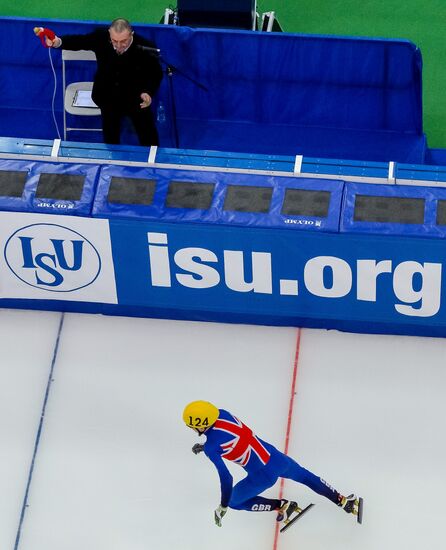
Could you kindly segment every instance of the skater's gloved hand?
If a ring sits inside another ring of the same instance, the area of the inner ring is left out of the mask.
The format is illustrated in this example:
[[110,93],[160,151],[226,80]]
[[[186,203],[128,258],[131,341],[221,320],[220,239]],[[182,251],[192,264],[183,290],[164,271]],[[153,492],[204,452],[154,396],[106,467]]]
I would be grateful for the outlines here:
[[192,452],[196,455],[197,455],[204,450],[204,445],[199,443],[196,443],[192,448]]
[[221,505],[220,504],[216,510],[215,510],[214,514],[214,518],[215,524],[219,527],[221,527],[222,523],[222,519],[226,513],[228,508]]

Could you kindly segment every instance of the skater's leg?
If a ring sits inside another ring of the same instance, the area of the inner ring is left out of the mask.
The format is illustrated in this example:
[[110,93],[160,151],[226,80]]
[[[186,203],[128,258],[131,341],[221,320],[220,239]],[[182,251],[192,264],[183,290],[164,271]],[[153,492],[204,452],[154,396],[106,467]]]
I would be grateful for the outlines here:
[[333,488],[325,481],[308,470],[304,468],[291,458],[287,457],[288,458],[287,462],[288,464],[281,477],[287,478],[303,484],[311,489],[318,494],[324,496],[333,502],[338,504],[340,493]]
[[360,500],[353,494],[346,497],[337,491],[325,481],[308,470],[304,468],[291,458],[287,456],[288,460],[288,465],[281,476],[296,481],[305,485],[317,493],[327,498],[342,508],[348,513],[359,514]]
[[281,500],[263,497],[258,495],[273,485],[279,477],[265,469],[250,475],[249,475],[236,484],[233,489],[229,505],[233,509],[253,511],[270,511],[277,510],[281,505]]

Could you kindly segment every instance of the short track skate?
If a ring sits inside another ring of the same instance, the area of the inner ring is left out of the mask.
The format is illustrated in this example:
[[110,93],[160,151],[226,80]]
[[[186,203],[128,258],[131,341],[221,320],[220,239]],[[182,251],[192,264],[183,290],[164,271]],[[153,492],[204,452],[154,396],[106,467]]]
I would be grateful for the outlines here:
[[289,528],[307,512],[314,506],[313,502],[299,512],[290,520],[286,521],[284,525],[280,530],[281,533],[285,531]]

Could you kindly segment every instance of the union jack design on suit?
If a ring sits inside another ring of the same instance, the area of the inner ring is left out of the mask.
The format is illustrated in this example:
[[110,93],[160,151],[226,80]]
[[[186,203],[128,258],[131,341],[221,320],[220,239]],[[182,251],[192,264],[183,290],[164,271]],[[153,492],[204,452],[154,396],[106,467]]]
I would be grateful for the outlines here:
[[261,462],[265,465],[269,462],[271,455],[261,442],[249,427],[244,424],[237,418],[233,416],[235,423],[228,420],[218,419],[214,425],[214,429],[221,430],[234,436],[234,438],[220,446],[223,450],[222,457],[230,461],[236,462],[242,466],[246,466],[251,457],[251,453],[255,452]]

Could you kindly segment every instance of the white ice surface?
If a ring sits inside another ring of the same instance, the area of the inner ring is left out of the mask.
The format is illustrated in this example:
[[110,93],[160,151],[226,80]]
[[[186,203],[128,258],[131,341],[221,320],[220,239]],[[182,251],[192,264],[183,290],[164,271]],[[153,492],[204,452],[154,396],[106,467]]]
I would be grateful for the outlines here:
[[[445,339],[350,334],[335,332],[305,330],[302,337],[295,420],[290,454],[299,457],[302,462],[344,493],[354,491],[365,497],[365,515],[363,525],[359,528],[333,513],[330,504],[309,496],[319,506],[299,526],[296,540],[304,541],[305,550],[327,549],[327,540],[331,537],[330,549],[357,548],[364,550],[442,550],[445,546],[443,527],[444,512],[442,503],[446,488],[444,466],[446,462],[446,343]],[[293,543],[283,537],[282,550],[293,549]]]
[[[165,321],[68,314],[65,320],[18,550],[251,550],[272,550],[274,541],[274,514],[229,511],[220,530],[213,525],[212,513],[219,500],[218,478],[212,465],[203,455],[194,456],[189,449],[199,439],[180,422],[183,405],[193,399],[207,399],[235,413],[264,438],[282,449],[284,445],[297,333],[296,329]],[[445,465],[446,371],[446,342],[440,339],[356,335],[303,329],[299,353],[296,398],[290,442],[290,455],[343,492],[358,491],[366,500],[364,523],[362,527],[331,503],[297,484],[285,482],[285,496],[318,505],[292,529],[280,536],[277,548],[389,550],[444,550],[441,498],[446,490]],[[0,405],[1,409],[0,440],[0,549],[13,550],[60,314],[0,311]],[[237,479],[243,470],[232,468]],[[269,491],[278,494],[278,486]]]
[[13,311],[0,309],[0,533],[0,549],[11,550],[14,545],[36,436],[53,353],[54,344],[58,328],[59,315],[54,313]]

